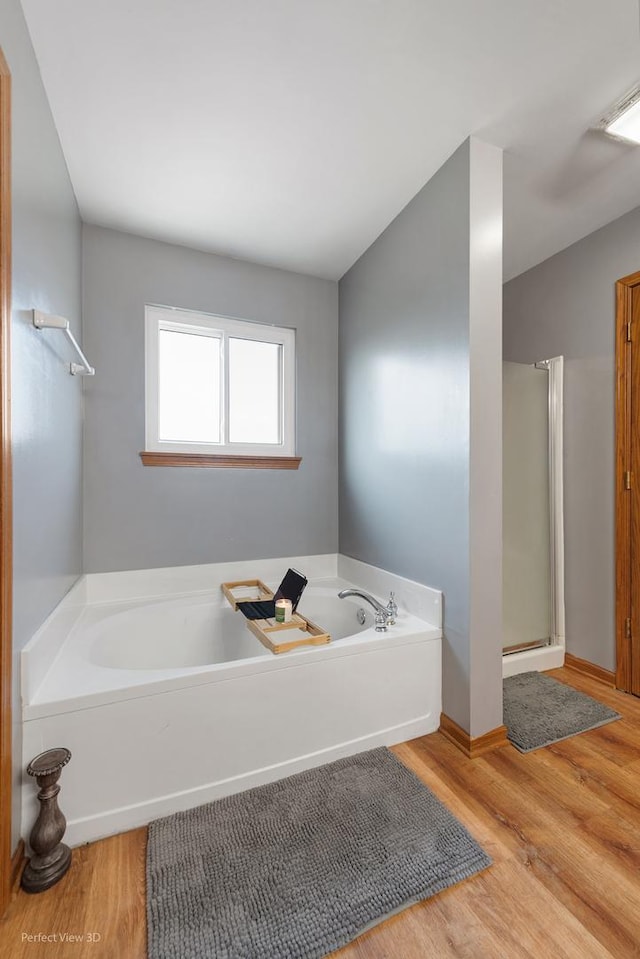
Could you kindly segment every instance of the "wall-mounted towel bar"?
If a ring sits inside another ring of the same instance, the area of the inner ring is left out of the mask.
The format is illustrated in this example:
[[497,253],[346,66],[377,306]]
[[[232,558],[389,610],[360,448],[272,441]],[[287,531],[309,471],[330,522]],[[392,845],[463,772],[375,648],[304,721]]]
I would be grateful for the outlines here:
[[38,330],[47,329],[59,329],[63,331],[75,350],[82,363],[80,364],[74,362],[70,363],[70,373],[73,375],[80,375],[93,376],[96,370],[91,366],[75,338],[69,327],[69,321],[62,317],[44,313],[35,309],[33,311],[33,324]]

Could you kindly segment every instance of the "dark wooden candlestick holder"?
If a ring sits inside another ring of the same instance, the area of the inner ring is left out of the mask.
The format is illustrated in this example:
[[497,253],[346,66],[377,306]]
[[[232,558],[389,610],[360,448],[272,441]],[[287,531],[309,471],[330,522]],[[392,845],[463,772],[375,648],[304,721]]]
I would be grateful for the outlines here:
[[27,774],[35,777],[39,788],[38,799],[40,803],[40,811],[31,833],[29,842],[34,854],[24,869],[21,880],[21,885],[24,890],[31,893],[40,892],[54,885],[65,875],[71,863],[71,849],[61,842],[66,828],[66,821],[58,806],[57,799],[60,788],[57,784],[63,768],[71,758],[71,752],[63,746],[46,751],[34,758],[27,767]]

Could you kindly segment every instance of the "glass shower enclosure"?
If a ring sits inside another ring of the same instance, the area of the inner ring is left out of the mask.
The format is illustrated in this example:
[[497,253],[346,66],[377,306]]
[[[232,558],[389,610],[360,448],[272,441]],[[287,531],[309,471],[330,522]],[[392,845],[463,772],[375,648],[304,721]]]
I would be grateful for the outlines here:
[[563,358],[559,357],[532,365],[510,362],[503,362],[503,654],[507,655],[564,643],[564,617],[562,507],[562,388]]

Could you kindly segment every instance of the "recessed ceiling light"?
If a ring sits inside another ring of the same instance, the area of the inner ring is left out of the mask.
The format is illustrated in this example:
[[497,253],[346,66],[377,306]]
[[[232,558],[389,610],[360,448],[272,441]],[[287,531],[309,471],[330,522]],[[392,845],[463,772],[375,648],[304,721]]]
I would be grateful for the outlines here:
[[610,136],[640,145],[640,88],[636,87],[620,101],[602,121],[604,131]]

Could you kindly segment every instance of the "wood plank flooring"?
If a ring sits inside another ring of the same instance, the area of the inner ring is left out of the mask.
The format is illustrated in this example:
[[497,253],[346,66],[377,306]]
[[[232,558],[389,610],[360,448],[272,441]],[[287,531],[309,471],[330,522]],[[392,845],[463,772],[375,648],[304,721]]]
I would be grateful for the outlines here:
[[[490,869],[386,921],[335,954],[340,959],[626,959],[640,956],[640,701],[566,668],[549,674],[615,707],[623,720],[524,756],[510,746],[470,761],[438,733],[395,747],[394,753],[440,797],[490,854],[494,864]],[[55,888],[33,897],[17,890],[5,919],[0,922],[0,959],[85,959],[146,959],[144,867],[146,829],[141,829],[76,849],[71,871]],[[85,936],[83,941],[60,941],[63,933]],[[37,942],[25,936],[55,935],[58,939]],[[87,932],[99,935],[99,940],[87,941]]]

